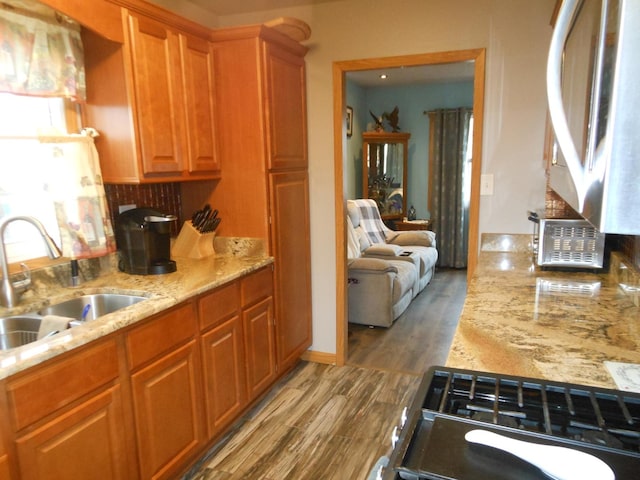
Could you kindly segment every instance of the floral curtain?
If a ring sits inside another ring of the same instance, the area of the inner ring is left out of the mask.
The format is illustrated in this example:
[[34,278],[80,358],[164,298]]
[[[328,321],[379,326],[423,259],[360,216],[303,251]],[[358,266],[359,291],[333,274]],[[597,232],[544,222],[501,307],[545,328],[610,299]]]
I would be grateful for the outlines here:
[[73,259],[88,258],[105,255],[116,250],[114,234],[109,215],[104,187],[102,180],[98,154],[89,129],[82,134],[40,138],[41,151],[47,182],[43,185],[53,202],[61,236],[63,255]]
[[[2,159],[8,163],[20,165],[15,170],[23,175],[28,171],[32,187],[19,207],[25,209],[14,214],[30,214],[28,202],[39,202],[38,211],[45,211],[48,204],[52,205],[60,236],[63,255],[71,259],[78,259],[102,256],[115,251],[115,238],[108,210],[98,157],[93,138],[90,134],[91,129],[87,129],[86,133],[68,135],[64,134],[35,137],[0,137],[0,148]],[[10,174],[13,168],[7,168],[2,175]],[[13,192],[3,192],[0,188],[0,194],[10,194]],[[15,195],[16,202],[21,200]]]
[[0,91],[25,95],[66,97],[82,103],[86,98],[85,73],[83,55],[83,49],[79,27],[70,23],[58,24],[0,9]]
[[471,154],[472,110],[468,108],[458,108],[456,109],[440,109],[429,112],[430,136],[430,175],[432,179],[432,188],[430,192],[432,217],[434,221],[434,231],[438,234],[439,267],[466,268],[467,264],[471,165]]

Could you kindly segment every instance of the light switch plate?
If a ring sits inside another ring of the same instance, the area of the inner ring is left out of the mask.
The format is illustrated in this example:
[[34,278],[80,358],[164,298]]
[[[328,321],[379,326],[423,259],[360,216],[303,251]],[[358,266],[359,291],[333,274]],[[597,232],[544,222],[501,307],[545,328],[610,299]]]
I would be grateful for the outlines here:
[[494,183],[493,174],[481,174],[481,186],[480,195],[484,195],[486,196],[493,195],[493,191]]

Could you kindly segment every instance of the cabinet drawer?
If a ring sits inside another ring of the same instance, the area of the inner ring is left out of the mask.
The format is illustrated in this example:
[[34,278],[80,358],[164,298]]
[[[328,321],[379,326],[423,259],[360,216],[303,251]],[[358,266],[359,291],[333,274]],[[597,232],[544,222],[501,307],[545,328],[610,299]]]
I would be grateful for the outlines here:
[[193,306],[189,303],[154,318],[144,325],[133,330],[126,336],[127,356],[130,369],[134,369],[163,353],[167,352],[175,346],[180,344],[193,337],[196,331],[196,321]]
[[116,346],[115,341],[109,341],[102,344],[68,356],[46,367],[37,369],[23,377],[7,384],[8,396],[15,429],[19,430],[25,427],[97,388],[117,378],[119,373]]
[[200,322],[200,328],[203,329],[216,325],[227,319],[239,314],[240,304],[240,286],[238,281],[233,283],[219,288],[212,292],[201,297],[198,303],[198,310]]
[[272,296],[273,292],[273,286],[272,271],[271,267],[266,267],[246,277],[241,280],[241,303],[243,307],[250,305],[261,299]]

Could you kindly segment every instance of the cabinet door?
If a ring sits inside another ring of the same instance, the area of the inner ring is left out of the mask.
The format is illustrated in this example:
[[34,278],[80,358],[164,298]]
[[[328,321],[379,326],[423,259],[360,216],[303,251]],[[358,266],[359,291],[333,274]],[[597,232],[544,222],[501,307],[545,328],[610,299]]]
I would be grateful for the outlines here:
[[265,125],[269,128],[267,139],[269,158],[269,169],[306,168],[307,162],[306,100],[304,59],[272,44],[265,44],[265,83],[267,104]]
[[0,456],[0,478],[4,479],[11,480],[12,478],[10,471],[9,457],[5,453],[5,455]]
[[136,98],[135,107],[143,174],[164,173],[177,173],[183,170],[183,159],[182,145],[184,144],[183,131],[184,107],[182,101],[182,90],[180,70],[179,36],[163,24],[141,16],[130,15],[129,20],[134,89]]
[[203,439],[202,430],[203,421],[198,382],[197,350],[195,339],[132,375],[132,383],[135,423],[138,442],[138,450],[140,473],[142,479],[174,478],[177,472],[200,447]]
[[20,475],[21,480],[39,480],[49,478],[73,480],[95,478],[119,480],[132,477],[127,465],[128,452],[123,425],[120,387],[116,385],[80,404],[71,410],[16,440]]
[[272,253],[275,259],[275,283],[277,356],[279,368],[287,368],[311,345],[311,292],[310,265],[310,237],[308,189],[308,176],[306,170],[288,173],[278,173],[269,175],[270,181],[270,196],[273,220],[271,233]]
[[213,46],[206,40],[184,35],[180,35],[183,66],[182,69],[186,110],[188,147],[188,156],[189,172],[214,172],[220,170],[219,156],[216,146],[216,129],[214,113],[215,109]]
[[245,360],[242,327],[240,316],[235,316],[202,336],[202,347],[205,387],[205,398],[207,415],[208,439],[212,437],[235,418],[246,404],[247,398],[247,389],[245,373]]
[[272,297],[266,299],[243,311],[243,322],[245,341],[247,380],[250,400],[255,398],[261,393],[275,380],[276,374],[275,345],[273,327],[273,306]]

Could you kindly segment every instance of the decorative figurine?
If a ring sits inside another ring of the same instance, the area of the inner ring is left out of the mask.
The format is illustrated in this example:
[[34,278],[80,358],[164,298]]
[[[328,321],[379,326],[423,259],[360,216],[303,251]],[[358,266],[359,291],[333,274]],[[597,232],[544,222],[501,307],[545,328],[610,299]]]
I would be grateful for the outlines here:
[[385,130],[384,129],[382,121],[383,117],[378,117],[370,110],[369,112],[375,122],[375,131],[381,132]]
[[383,114],[383,118],[388,121],[392,129],[392,132],[397,132],[401,129],[400,128],[398,124],[399,120],[399,109],[397,105],[390,114],[386,112],[384,113]]

